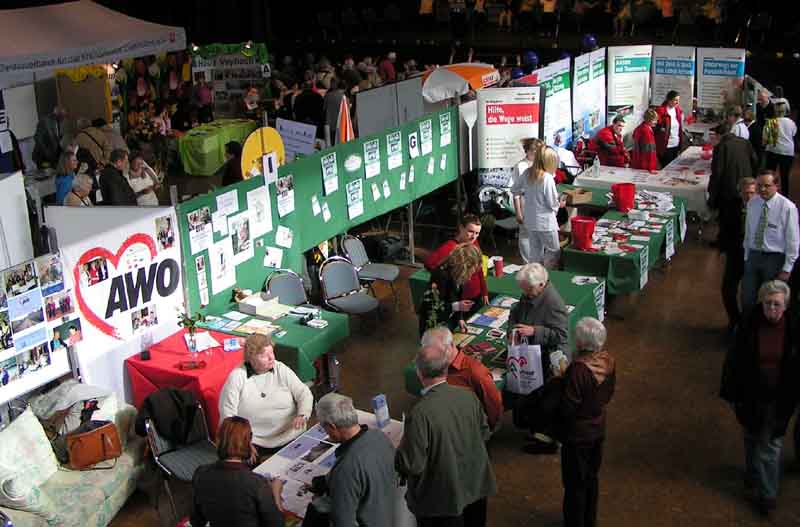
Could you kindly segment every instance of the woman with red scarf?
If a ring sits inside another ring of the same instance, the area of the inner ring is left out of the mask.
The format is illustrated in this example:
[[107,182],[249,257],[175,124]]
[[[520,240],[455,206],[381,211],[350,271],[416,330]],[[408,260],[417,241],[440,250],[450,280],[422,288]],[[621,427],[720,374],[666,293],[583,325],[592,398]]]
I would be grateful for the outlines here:
[[683,132],[683,113],[679,104],[680,96],[678,92],[670,89],[661,105],[655,109],[658,116],[658,121],[655,130],[656,147],[659,160],[663,168],[676,158],[680,151],[681,139]]
[[633,131],[633,147],[631,163],[631,168],[647,170],[653,172],[658,169],[658,163],[656,153],[656,142],[653,129],[658,121],[658,116],[655,110],[649,109],[645,112],[643,122]]

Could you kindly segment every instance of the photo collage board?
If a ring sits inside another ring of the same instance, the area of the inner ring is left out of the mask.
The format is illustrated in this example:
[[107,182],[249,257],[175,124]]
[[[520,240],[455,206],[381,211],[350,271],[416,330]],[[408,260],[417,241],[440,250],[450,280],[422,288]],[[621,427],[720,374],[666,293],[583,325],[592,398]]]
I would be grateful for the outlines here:
[[57,254],[49,254],[0,271],[0,389],[16,381],[52,367],[56,355],[68,353],[66,348],[74,345],[82,340],[81,320],[77,312],[73,291],[65,285],[62,258]]

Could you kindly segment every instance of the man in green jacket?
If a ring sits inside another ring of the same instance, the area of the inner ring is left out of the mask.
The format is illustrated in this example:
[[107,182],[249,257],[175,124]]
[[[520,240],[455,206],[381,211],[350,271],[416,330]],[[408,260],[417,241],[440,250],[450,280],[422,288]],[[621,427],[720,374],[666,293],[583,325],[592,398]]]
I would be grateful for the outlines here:
[[407,504],[415,515],[419,527],[459,525],[481,527],[486,526],[486,504],[488,496],[495,494],[496,485],[485,444],[490,432],[485,414],[474,392],[447,384],[448,359],[445,350],[439,346],[424,346],[418,353],[416,359],[417,374],[423,387],[421,399],[406,418],[403,438],[395,458],[395,465],[399,473],[408,479]]

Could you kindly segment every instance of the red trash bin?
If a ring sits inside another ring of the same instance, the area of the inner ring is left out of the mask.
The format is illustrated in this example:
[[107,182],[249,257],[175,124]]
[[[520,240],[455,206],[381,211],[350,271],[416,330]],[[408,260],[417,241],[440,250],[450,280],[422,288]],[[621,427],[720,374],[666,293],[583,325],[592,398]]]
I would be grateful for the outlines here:
[[625,213],[634,207],[634,204],[636,188],[635,184],[631,183],[617,183],[612,185],[611,189],[616,207],[620,212]]
[[591,248],[592,244],[592,238],[595,227],[596,221],[594,218],[583,216],[574,216],[571,220],[572,245],[579,250],[587,250]]

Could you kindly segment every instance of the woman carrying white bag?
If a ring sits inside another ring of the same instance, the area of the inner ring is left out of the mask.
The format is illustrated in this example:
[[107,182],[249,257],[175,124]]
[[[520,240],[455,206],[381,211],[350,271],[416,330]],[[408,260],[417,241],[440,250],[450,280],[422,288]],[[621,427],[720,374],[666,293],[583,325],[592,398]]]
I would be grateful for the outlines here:
[[[564,367],[568,357],[568,320],[566,307],[560,295],[550,282],[548,272],[542,264],[531,263],[524,266],[516,275],[516,280],[523,293],[519,301],[511,310],[508,323],[508,339],[509,343],[507,363],[506,390],[514,394],[528,398],[535,397],[536,392],[552,375],[551,361],[558,362],[554,366],[560,369]],[[524,451],[535,454],[542,453],[557,453],[558,447],[556,443],[536,429],[536,423],[531,423],[531,432],[535,435],[532,443],[524,447]]]

